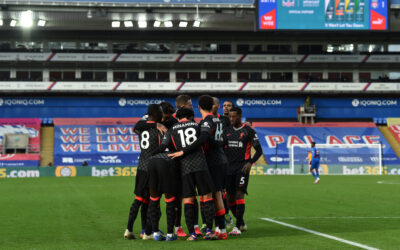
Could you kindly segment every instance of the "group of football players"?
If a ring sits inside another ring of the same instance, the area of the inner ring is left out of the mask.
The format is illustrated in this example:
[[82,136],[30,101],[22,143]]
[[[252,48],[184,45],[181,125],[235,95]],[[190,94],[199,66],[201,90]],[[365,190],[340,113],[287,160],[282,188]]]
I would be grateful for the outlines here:
[[[228,235],[239,235],[248,229],[243,219],[245,209],[245,201],[244,196],[247,192],[250,171],[252,166],[262,154],[262,149],[255,132],[248,124],[242,122],[242,111],[231,102],[226,100],[223,105],[223,117],[218,114],[220,106],[218,98],[207,95],[200,96],[198,100],[198,107],[202,117],[198,124],[195,120],[191,98],[186,95],[181,95],[176,98],[177,111],[169,102],[149,105],[147,115],[135,125],[135,132],[139,137],[141,152],[139,159],[135,184],[135,198],[130,208],[128,223],[124,236],[127,239],[134,239],[133,226],[140,208],[141,214],[142,230],[140,235],[141,239],[148,239],[172,241],[180,237],[188,237],[187,240],[192,241],[202,237],[209,240],[214,239],[226,240],[228,236],[226,229],[227,219],[230,210],[236,219],[236,224]],[[162,233],[159,228],[159,223],[161,215],[160,200],[163,193],[166,204],[167,234]],[[184,232],[181,226],[182,200],[184,204],[184,215],[189,235]],[[199,227],[199,209],[204,226],[203,231]],[[251,156],[251,147],[255,148],[255,154]]]

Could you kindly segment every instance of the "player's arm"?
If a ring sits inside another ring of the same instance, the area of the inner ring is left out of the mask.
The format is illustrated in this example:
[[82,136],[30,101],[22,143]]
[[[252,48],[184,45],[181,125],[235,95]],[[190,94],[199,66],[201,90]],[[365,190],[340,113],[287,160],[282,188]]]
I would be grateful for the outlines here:
[[224,132],[222,136],[221,137],[221,143],[223,148],[227,147],[228,145],[228,139],[226,135],[226,131],[224,129]]
[[200,131],[200,135],[193,143],[189,145],[181,151],[170,154],[169,155],[172,159],[178,157],[182,156],[185,154],[187,154],[199,148],[205,143],[208,141],[211,136],[211,127],[207,122],[205,123],[200,124],[201,128]]
[[193,151],[199,148],[206,142],[207,142],[209,137],[210,137],[210,133],[209,133],[202,131],[200,134],[199,138],[198,138],[191,144],[182,150],[168,155],[169,156],[173,159],[177,157],[183,156],[184,154],[188,154]]
[[165,126],[159,123],[153,122],[154,121],[149,121],[142,119],[141,120],[140,119],[136,125],[135,124],[134,130],[137,134],[143,131],[148,130],[152,128],[156,128],[161,132],[159,133],[164,134],[167,130]]
[[242,171],[242,172],[247,173],[249,173],[253,164],[258,161],[258,160],[263,154],[262,148],[257,136],[256,132],[252,129],[250,129],[250,141],[255,150],[255,154],[254,155],[250,160],[250,162],[246,163],[243,168]]
[[171,134],[172,132],[170,128],[164,135],[160,146],[154,151],[152,155],[156,155],[156,154],[164,152],[171,144]]

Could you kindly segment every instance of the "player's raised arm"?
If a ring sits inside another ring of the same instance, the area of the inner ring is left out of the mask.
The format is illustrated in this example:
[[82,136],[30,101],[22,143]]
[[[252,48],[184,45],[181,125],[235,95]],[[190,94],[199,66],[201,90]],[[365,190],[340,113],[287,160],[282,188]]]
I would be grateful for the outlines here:
[[167,130],[167,129],[163,124],[151,121],[149,121],[145,119],[140,119],[136,125],[135,124],[134,130],[137,134],[143,131],[148,130],[152,128],[156,128],[161,132],[159,133],[164,134]]

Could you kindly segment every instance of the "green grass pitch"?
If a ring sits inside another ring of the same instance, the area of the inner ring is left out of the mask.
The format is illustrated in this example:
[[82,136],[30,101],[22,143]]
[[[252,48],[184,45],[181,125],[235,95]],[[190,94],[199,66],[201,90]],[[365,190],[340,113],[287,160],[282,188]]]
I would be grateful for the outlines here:
[[[83,177],[67,178],[5,179],[0,180],[0,249],[7,249],[209,249],[335,249],[356,249],[356,247],[333,240],[259,219],[266,217],[380,249],[400,249],[400,176],[322,176],[320,184],[313,184],[313,178],[309,176],[251,176],[246,204],[245,220],[249,230],[238,237],[231,237],[226,241],[206,241],[188,242],[184,240],[173,242],[160,242],[123,239],[129,208],[133,198],[134,177],[109,177],[105,178]],[[137,235],[140,230],[140,215],[133,229]],[[165,214],[159,226],[165,231]]]

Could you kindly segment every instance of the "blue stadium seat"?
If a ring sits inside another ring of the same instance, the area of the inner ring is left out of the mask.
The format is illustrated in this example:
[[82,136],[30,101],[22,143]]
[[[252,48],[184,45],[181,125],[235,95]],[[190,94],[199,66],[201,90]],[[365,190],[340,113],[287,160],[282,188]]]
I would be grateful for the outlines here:
[[378,118],[378,124],[381,125],[383,124],[383,118]]
[[377,124],[378,124],[378,118],[374,117],[373,120],[374,123]]
[[48,118],[48,124],[51,125],[53,124],[53,122],[52,118]]

